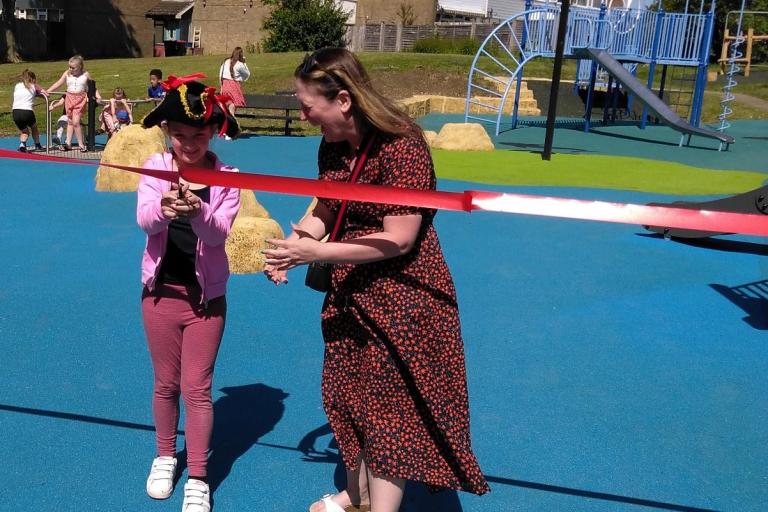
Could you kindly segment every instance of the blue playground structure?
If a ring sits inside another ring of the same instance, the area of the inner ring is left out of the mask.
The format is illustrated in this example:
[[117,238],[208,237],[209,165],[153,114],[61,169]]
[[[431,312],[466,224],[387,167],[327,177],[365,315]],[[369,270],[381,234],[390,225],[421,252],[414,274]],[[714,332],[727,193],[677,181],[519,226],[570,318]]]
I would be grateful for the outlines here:
[[[568,15],[564,46],[564,58],[579,59],[575,88],[583,88],[585,104],[584,130],[589,131],[597,86],[606,85],[604,108],[611,102],[615,110],[620,85],[627,98],[627,109],[635,98],[643,104],[639,124],[644,129],[650,112],[681,134],[680,145],[689,144],[692,135],[719,140],[721,150],[734,142],[733,136],[700,127],[701,111],[706,83],[708,57],[712,39],[715,2],[711,3],[709,12],[703,12],[703,0],[700,13],[671,13],[641,9],[613,9],[572,6]],[[555,58],[557,31],[561,8],[559,4],[547,3],[537,7],[527,0],[525,10],[505,20],[489,34],[474,57],[468,80],[465,119],[495,124],[497,136],[501,130],[505,113],[510,115],[507,130],[517,127],[519,99],[524,65],[536,57]],[[693,83],[687,121],[662,100],[668,66],[694,69],[688,81]],[[645,85],[636,78],[637,64],[648,64],[648,77]],[[652,91],[658,65],[662,67],[659,92]],[[510,105],[507,100],[511,97],[515,99]]]

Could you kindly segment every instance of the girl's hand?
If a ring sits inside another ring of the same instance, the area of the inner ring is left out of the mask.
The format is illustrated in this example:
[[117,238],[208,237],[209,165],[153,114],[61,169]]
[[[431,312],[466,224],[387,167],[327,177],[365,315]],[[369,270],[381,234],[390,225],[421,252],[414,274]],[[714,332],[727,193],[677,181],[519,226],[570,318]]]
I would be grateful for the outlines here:
[[266,264],[264,269],[264,273],[267,278],[277,286],[281,284],[288,284],[287,271],[283,270],[279,270],[273,265]]
[[261,252],[265,255],[265,262],[269,265],[273,265],[277,271],[286,271],[300,265],[310,263],[319,259],[319,252],[322,248],[322,243],[310,237],[301,237],[303,238],[289,240],[269,239],[266,242],[276,247],[273,249],[266,249]]
[[189,218],[193,218],[200,214],[201,211],[202,201],[199,197],[189,190],[188,185],[184,192],[184,196],[183,203],[178,210],[184,212],[184,216]]
[[161,211],[163,216],[168,220],[173,220],[179,217],[177,210],[177,203],[179,200],[179,183],[171,183],[171,190],[163,194],[161,198]]

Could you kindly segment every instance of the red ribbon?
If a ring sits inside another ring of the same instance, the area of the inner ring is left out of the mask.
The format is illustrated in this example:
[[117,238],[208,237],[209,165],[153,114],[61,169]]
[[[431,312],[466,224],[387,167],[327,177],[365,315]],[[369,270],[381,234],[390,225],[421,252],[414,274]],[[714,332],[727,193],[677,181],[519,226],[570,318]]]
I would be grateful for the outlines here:
[[186,75],[182,77],[177,77],[173,75],[169,75],[167,79],[160,83],[164,90],[169,91],[177,88],[185,84],[199,79],[206,78],[206,75],[203,73],[193,73],[195,74]]
[[208,122],[213,113],[214,105],[218,106],[224,117],[218,136],[221,137],[226,134],[228,126],[228,121],[227,110],[225,104],[232,101],[231,97],[227,94],[216,94],[216,87],[206,87],[205,92],[205,114],[204,119],[206,123]]
[[[630,224],[760,236],[768,236],[768,215],[738,213],[595,201],[483,191],[452,192],[408,189],[375,185],[329,181],[248,173],[232,173],[200,168],[185,168],[180,173],[185,180],[196,183],[295,195],[314,196],[332,199],[379,203],[469,212],[479,210]],[[76,160],[0,149],[0,157],[76,164],[99,165],[96,161]],[[101,163],[100,165],[154,177],[173,182],[178,181],[179,173],[113,164]]]

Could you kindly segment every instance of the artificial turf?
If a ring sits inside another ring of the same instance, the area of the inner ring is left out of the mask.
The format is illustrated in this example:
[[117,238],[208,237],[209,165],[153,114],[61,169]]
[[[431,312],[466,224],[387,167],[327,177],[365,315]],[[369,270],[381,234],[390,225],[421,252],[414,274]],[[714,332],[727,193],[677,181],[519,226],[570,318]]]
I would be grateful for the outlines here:
[[627,157],[594,155],[555,154],[550,161],[543,161],[538,153],[511,151],[473,151],[463,152],[432,149],[437,174],[440,178],[453,179],[497,185],[544,186],[614,189],[678,195],[699,195],[734,194],[760,187],[766,179],[766,175],[758,172],[713,170],[694,167],[674,162]]

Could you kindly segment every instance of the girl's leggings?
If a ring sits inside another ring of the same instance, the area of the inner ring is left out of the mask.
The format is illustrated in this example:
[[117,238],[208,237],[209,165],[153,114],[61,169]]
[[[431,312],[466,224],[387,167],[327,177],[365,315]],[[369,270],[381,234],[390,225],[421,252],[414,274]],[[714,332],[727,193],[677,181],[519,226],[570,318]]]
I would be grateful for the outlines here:
[[200,304],[200,290],[182,285],[159,285],[151,293],[145,288],[142,297],[142,315],[154,372],[154,388],[152,405],[156,428],[157,456],[176,456],[176,434],[179,418],[179,395],[183,398],[186,412],[185,439],[189,474],[193,476],[207,476],[207,458],[213,423],[213,411],[211,393],[213,371],[225,324],[226,310],[226,300],[224,296],[209,301],[207,308]]

